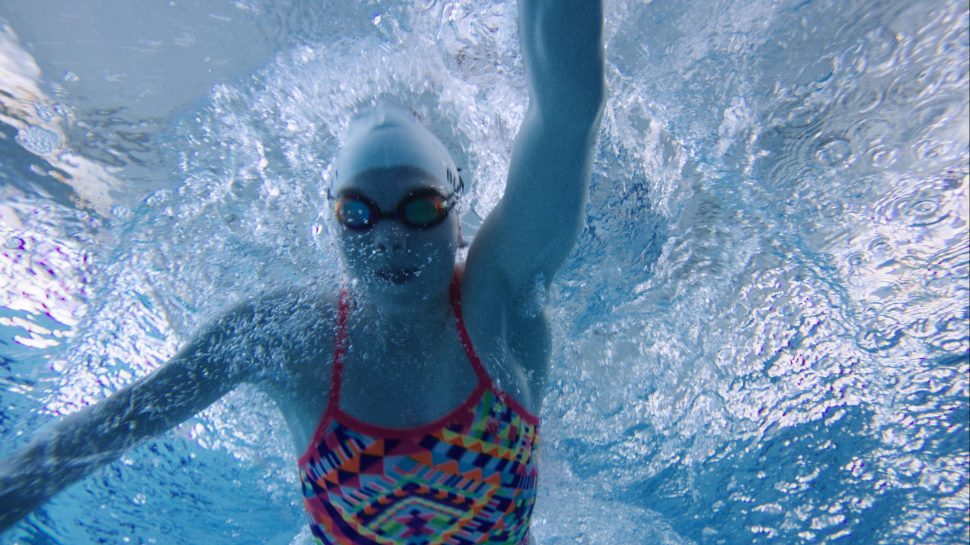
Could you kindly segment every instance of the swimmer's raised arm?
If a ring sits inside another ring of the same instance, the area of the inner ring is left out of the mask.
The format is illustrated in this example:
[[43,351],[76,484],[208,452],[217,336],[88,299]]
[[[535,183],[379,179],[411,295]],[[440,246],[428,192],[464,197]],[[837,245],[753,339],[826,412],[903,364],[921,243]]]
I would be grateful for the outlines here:
[[546,286],[569,255],[582,229],[594,146],[605,96],[602,4],[600,0],[519,0],[519,30],[530,95],[529,107],[514,144],[505,194],[479,231],[468,256],[468,271],[485,269],[503,276],[511,293],[519,293],[541,273]]
[[246,309],[240,309],[225,316],[203,332],[166,364],[151,374],[96,404],[63,419],[42,432],[26,447],[0,463],[0,532],[5,530],[64,488],[105,464],[117,459],[126,450],[142,440],[164,432],[210,405],[253,374],[252,366],[240,365],[233,356],[233,338],[251,325],[251,313]]

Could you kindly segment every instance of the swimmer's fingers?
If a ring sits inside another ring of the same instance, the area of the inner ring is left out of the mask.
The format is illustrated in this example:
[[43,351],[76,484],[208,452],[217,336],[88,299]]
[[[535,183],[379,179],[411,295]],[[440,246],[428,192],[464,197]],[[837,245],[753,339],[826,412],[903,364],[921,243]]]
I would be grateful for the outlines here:
[[0,510],[0,535],[8,530],[42,503],[38,501],[33,502],[29,501],[24,501],[24,498],[14,494],[7,494],[0,490],[0,504],[3,506]]

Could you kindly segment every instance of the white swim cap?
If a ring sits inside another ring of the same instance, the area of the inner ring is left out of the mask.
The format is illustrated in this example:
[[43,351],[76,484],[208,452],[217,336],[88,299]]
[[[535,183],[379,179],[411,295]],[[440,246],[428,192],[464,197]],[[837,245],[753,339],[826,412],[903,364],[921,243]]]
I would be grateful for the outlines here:
[[439,139],[409,113],[400,107],[385,104],[381,104],[353,119],[348,130],[346,142],[336,158],[333,186],[334,191],[368,170],[401,167],[415,167],[427,173],[446,191],[461,192],[462,183],[453,159]]

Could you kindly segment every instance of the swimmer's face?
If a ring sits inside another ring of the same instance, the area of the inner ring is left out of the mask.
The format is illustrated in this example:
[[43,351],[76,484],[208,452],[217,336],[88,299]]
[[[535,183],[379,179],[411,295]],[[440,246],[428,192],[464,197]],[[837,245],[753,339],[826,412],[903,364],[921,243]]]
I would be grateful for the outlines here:
[[[417,295],[437,292],[448,287],[452,275],[458,243],[458,219],[454,209],[449,210],[441,222],[425,226],[407,225],[394,213],[408,197],[426,192],[433,192],[446,198],[451,195],[450,187],[419,169],[407,167],[371,169],[335,186],[332,191],[334,197],[353,195],[373,203],[383,215],[367,228],[350,228],[334,218],[335,231],[347,270],[365,293],[377,296]],[[420,219],[423,215],[419,212],[414,218]]]

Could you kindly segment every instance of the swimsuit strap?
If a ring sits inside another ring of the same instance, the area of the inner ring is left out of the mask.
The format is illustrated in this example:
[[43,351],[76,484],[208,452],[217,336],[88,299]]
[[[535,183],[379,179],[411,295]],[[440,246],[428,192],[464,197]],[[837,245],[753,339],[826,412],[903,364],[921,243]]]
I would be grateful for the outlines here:
[[451,303],[455,318],[456,327],[458,331],[461,343],[482,385],[490,387],[492,383],[479,357],[474,349],[469,335],[464,324],[461,308],[461,294],[458,276],[457,274],[453,276],[450,288]]
[[330,413],[334,410],[339,408],[340,391],[343,374],[343,363],[344,357],[347,351],[347,322],[349,306],[347,300],[347,290],[343,289],[340,293],[338,307],[338,320],[336,336],[334,345],[331,390],[327,412]]

